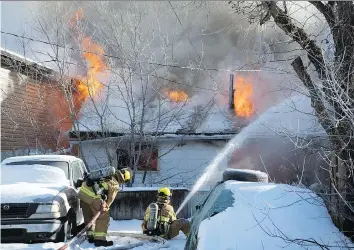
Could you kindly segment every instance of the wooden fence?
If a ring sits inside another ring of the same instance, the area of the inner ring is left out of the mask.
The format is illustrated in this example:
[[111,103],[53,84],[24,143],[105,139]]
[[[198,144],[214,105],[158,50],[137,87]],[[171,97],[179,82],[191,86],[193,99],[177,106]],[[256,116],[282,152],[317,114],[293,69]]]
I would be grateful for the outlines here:
[[[142,220],[144,216],[146,208],[150,205],[149,204],[156,201],[157,190],[135,190],[131,191],[128,189],[122,191],[118,193],[116,200],[112,204],[110,212],[111,217],[115,220],[126,220],[135,219]],[[206,192],[204,191],[202,192],[198,192],[187,204],[178,215],[179,218],[188,218],[192,216],[195,211],[195,207],[205,196]],[[186,197],[189,191],[188,189],[183,189],[179,188],[179,189],[172,190],[173,194],[171,200],[171,204],[176,211],[182,203]]]

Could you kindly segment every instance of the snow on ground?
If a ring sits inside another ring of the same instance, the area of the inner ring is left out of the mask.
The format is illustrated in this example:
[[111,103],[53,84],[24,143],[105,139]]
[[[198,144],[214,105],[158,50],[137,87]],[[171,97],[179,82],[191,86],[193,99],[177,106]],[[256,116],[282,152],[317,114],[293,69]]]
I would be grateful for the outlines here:
[[[341,249],[340,246],[344,249],[346,239],[333,224],[327,210],[323,204],[322,200],[310,190],[300,188],[281,184],[259,183],[250,183],[230,181],[226,183],[226,188],[231,190],[235,199],[233,206],[228,208],[224,211],[204,221],[200,224],[198,236],[198,249],[205,250],[211,250],[218,249],[222,250],[263,249],[320,249],[319,245],[315,246],[309,241],[315,240],[321,244],[329,246],[334,249]],[[299,244],[292,243],[294,239],[304,239],[305,241],[298,241]]]
[[[161,243],[147,242],[142,246],[137,247],[132,250],[153,250],[157,249],[172,250],[183,250],[186,239],[182,232],[180,235],[164,244],[164,248],[159,248],[163,245]],[[138,220],[134,220],[116,221],[111,218],[109,229],[109,231],[118,231],[128,233],[141,233],[141,225],[142,221]],[[1,244],[1,250],[36,249],[57,249],[64,244],[62,243],[46,243],[42,244]],[[120,237],[122,238],[114,237],[110,237],[109,239],[114,241],[116,246],[122,246],[127,243],[135,243],[141,241],[131,237]],[[95,248],[93,244],[89,244],[86,240],[80,247],[76,247],[76,250],[82,250],[80,249],[91,250],[98,249],[100,248]]]

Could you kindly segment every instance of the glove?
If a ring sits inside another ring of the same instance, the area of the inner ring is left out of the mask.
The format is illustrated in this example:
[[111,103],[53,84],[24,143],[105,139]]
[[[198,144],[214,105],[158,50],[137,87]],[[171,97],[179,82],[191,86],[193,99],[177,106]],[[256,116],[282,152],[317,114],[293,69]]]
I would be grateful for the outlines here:
[[102,200],[101,211],[104,212],[109,210],[109,207],[106,202]]
[[108,197],[107,196],[106,194],[101,194],[101,197],[103,201],[106,201]]

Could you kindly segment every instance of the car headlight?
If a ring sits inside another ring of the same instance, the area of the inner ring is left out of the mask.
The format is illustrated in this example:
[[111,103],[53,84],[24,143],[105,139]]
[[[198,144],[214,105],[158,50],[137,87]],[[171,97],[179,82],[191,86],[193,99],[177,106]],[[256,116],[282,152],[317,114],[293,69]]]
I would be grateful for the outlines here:
[[50,205],[39,205],[37,208],[36,213],[51,213],[60,212],[60,208],[58,204],[54,204]]

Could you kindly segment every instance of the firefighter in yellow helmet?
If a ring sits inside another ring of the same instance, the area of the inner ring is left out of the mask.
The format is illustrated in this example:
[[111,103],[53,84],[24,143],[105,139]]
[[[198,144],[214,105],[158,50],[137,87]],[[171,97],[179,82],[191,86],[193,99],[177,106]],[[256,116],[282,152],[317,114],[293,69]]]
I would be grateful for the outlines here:
[[181,230],[187,237],[191,228],[190,222],[186,219],[177,219],[175,214],[174,209],[170,204],[170,200],[172,195],[170,189],[166,187],[158,189],[157,199],[156,203],[158,207],[156,227],[152,230],[148,228],[148,222],[150,219],[151,214],[150,212],[150,208],[153,203],[146,209],[144,220],[142,224],[142,229],[145,234],[158,235],[166,239],[171,239],[177,236]]
[[[130,181],[131,173],[130,169],[126,168],[115,171],[114,168],[109,175],[94,181],[89,178],[86,178],[81,187],[79,193],[80,205],[83,211],[84,221],[86,225],[103,206],[103,211],[94,224],[87,232],[88,241],[95,244],[96,247],[103,246],[109,246],[113,245],[113,241],[107,241],[106,236],[109,224],[110,217],[109,210],[119,190],[119,185]],[[97,187],[99,187],[100,193],[97,193]]]

